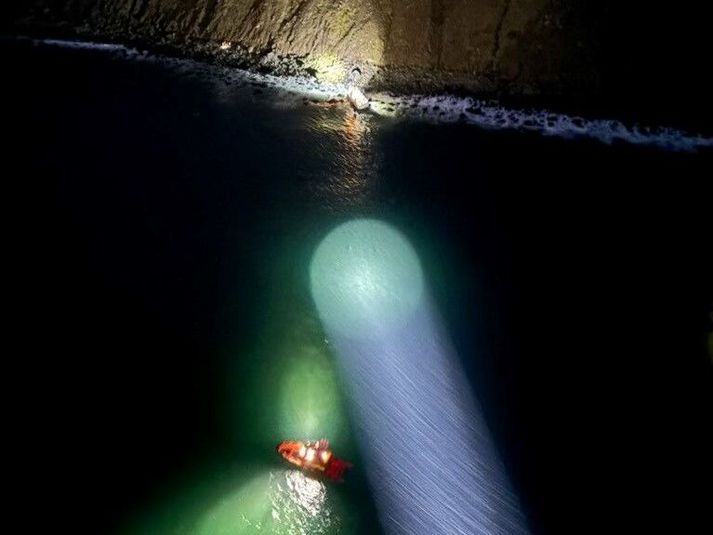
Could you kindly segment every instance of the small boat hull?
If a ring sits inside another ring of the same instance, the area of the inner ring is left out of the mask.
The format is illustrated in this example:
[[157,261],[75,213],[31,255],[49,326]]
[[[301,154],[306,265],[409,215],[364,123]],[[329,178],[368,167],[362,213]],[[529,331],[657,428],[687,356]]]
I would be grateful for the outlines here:
[[277,453],[281,455],[283,459],[306,472],[321,474],[334,481],[342,481],[345,473],[352,465],[345,461],[334,456],[329,446],[329,442],[323,439],[315,442],[289,441],[281,442],[276,448]]

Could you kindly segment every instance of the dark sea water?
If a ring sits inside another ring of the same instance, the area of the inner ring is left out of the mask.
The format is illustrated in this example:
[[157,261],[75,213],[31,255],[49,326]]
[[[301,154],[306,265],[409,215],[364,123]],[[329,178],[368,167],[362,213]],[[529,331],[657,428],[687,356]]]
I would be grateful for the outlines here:
[[[0,46],[3,69],[3,171],[12,329],[8,352],[14,418],[39,470],[23,497],[53,525],[73,532],[170,534],[305,533],[379,533],[378,505],[367,481],[361,428],[347,405],[346,390],[310,294],[309,265],[317,246],[335,226],[356,218],[378,219],[401,231],[417,252],[428,287],[533,533],[641,532],[666,525],[681,533],[710,533],[709,499],[699,489],[709,487],[713,374],[706,346],[713,300],[713,153],[707,139],[659,130],[650,137],[602,134],[603,122],[565,123],[566,128],[535,128],[519,119],[490,124],[491,108],[462,117],[461,102],[443,97],[417,101],[420,113],[387,113],[401,104],[376,103],[377,113],[356,115],[326,88],[285,84],[194,63],[105,48],[79,48],[5,39]],[[273,450],[281,439],[329,437],[337,454],[354,462],[355,468],[344,485],[332,485],[286,469]]]

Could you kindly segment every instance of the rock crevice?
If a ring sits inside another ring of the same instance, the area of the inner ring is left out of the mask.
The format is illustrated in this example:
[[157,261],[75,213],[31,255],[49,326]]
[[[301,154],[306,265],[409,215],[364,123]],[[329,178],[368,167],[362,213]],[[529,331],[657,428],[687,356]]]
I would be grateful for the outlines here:
[[494,36],[494,44],[492,54],[492,62],[493,66],[495,66],[500,49],[501,38],[503,25],[508,14],[510,9],[511,1],[513,0],[504,0],[504,4],[499,18],[497,24]]

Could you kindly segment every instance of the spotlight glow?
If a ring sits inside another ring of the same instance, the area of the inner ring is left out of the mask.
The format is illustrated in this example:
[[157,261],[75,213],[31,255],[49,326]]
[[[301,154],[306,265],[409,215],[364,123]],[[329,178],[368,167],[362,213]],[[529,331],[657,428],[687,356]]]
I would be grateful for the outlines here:
[[406,239],[390,226],[375,220],[358,220],[343,224],[330,233],[318,247],[311,265],[311,286],[313,295],[322,319],[330,329],[347,336],[357,335],[361,337],[384,332],[405,324],[418,307],[421,300],[423,289],[423,275],[417,255]]
[[480,409],[465,378],[459,361],[424,291],[423,275],[415,252],[402,235],[384,223],[371,220],[357,220],[338,227],[318,247],[311,266],[311,279],[313,295],[320,316],[337,355],[356,417],[367,475],[374,493],[381,522],[387,533],[471,534],[482,533],[521,535],[529,531],[495,450]]
[[281,440],[287,437],[299,437],[328,436],[338,443],[343,437],[346,425],[341,404],[341,395],[338,384],[336,367],[327,353],[312,346],[303,346],[282,359],[281,378],[265,378],[272,381],[272,388],[266,384],[266,395],[279,399],[279,406],[276,413],[278,434],[274,438]]

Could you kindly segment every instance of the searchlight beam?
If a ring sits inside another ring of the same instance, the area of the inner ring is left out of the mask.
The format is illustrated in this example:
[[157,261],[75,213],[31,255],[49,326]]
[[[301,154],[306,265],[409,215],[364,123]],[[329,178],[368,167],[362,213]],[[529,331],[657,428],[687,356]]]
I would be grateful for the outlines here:
[[416,253],[406,239],[390,226],[376,220],[355,220],[339,226],[324,239],[313,257],[310,274],[313,297],[329,338],[336,351],[358,427],[362,433],[363,456],[382,524],[387,533],[474,534],[479,533],[516,535],[528,533],[526,523],[494,447],[485,422],[458,360],[425,289],[423,274]]

